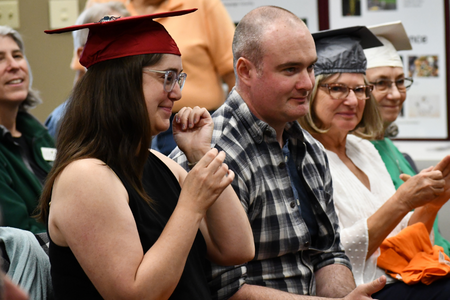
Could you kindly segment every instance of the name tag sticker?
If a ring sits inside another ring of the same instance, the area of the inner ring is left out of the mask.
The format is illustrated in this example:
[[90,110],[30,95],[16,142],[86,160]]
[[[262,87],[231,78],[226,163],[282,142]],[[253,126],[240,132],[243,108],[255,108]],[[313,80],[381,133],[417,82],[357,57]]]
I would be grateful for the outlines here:
[[41,147],[42,157],[47,161],[54,161],[56,157],[56,152],[58,151],[54,148]]

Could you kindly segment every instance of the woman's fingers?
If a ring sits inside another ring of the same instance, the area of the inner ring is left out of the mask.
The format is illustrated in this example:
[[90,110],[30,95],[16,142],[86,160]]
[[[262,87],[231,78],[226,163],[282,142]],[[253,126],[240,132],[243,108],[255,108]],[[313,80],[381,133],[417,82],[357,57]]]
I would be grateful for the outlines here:
[[174,120],[181,128],[183,130],[191,129],[203,119],[206,118],[210,118],[209,112],[204,108],[201,108],[197,106],[193,108],[187,107],[183,107],[176,115]]
[[438,170],[441,171],[443,176],[445,177],[449,175],[450,173],[450,155],[448,155],[442,159],[434,168],[434,170]]
[[226,155],[224,151],[219,151],[214,148],[207,152],[201,160],[197,164],[195,168],[199,168],[199,169],[203,168],[204,172],[208,173],[211,178],[212,182],[220,183],[218,188],[223,188],[231,183],[235,176],[234,172],[232,172],[224,162]]
[[184,107],[175,115],[174,122],[177,124],[181,127],[181,130],[186,130],[188,125],[188,117],[190,113],[191,109],[192,108],[186,107]]
[[192,205],[198,211],[204,213],[211,206],[224,190],[234,179],[235,175],[224,162],[225,158],[225,153],[214,148],[209,150],[188,174],[182,188],[182,195],[189,195],[187,205]]
[[209,166],[214,160],[216,158],[218,154],[218,150],[216,148],[212,148],[204,155],[196,165],[196,167],[201,168],[205,168]]
[[344,298],[344,300],[353,300],[372,299],[371,296],[375,293],[383,289],[386,284],[386,278],[383,274],[382,276],[375,280],[371,282],[364,284],[360,285]]
[[204,108],[201,108],[197,106],[195,106],[192,111],[188,118],[189,120],[188,124],[190,129],[194,127],[194,125],[198,124],[201,119],[204,118],[210,118],[209,112]]
[[406,174],[400,174],[400,179],[404,182],[405,182],[413,176]]
[[[398,192],[402,193],[401,201],[406,204],[409,209],[413,209],[424,205],[431,202],[438,197],[444,193],[445,189],[445,182],[440,171],[429,171],[427,172],[422,172],[410,178],[399,188]],[[401,177],[403,180],[404,176],[404,173]]]
[[420,171],[419,173],[425,172],[429,172],[429,171],[433,170],[434,167],[432,166],[431,166],[427,167],[427,168]]
[[224,184],[228,185],[234,178],[234,172],[228,169],[228,165],[224,163],[226,156],[225,151],[218,151],[217,149],[213,148],[204,156],[198,164],[197,164],[199,168],[205,168],[208,173],[212,176],[214,181],[219,181]]

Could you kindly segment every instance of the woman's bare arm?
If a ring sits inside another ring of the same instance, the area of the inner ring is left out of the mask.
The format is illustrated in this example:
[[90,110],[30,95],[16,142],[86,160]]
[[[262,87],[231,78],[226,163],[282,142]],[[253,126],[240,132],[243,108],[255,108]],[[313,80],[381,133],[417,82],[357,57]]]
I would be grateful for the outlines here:
[[[83,159],[72,163],[63,171],[54,183],[49,222],[49,230],[52,240],[59,246],[69,246],[85,272],[101,295],[107,299],[168,299],[177,285],[196,234],[207,209],[215,200],[212,194],[219,194],[230,182],[219,179],[212,174],[210,170],[206,170],[204,176],[200,178],[190,177],[198,184],[191,184],[191,188],[183,190],[177,206],[156,243],[144,254],[134,219],[128,204],[128,194],[121,182],[112,170],[96,159]],[[222,160],[217,158],[213,153],[198,163],[199,165],[220,165]]]
[[[252,230],[249,223],[247,215],[236,194],[230,184],[222,193],[217,200],[208,210],[204,219],[201,223],[201,229],[208,246],[208,258],[218,264],[225,265],[230,265],[241,264],[254,258],[254,244]],[[207,110],[203,108],[196,107],[194,108],[184,108],[179,111],[175,119],[173,128],[176,141],[180,148],[185,154],[191,163],[195,163],[206,153],[211,150],[211,138],[213,126],[213,122]],[[184,179],[187,174],[183,171],[176,171],[181,173],[179,178],[180,184],[185,187]],[[201,168],[197,165],[188,173],[198,172],[202,172]],[[234,173],[230,169],[227,175],[232,180],[234,177]],[[225,163],[222,167],[228,169]],[[174,169],[182,168],[177,165]]]

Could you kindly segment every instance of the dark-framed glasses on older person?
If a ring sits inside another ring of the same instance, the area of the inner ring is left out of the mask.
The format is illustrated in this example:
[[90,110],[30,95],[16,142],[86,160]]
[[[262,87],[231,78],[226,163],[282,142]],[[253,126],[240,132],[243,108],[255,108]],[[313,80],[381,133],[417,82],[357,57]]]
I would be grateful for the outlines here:
[[336,83],[332,83],[328,84],[321,84],[320,87],[326,88],[328,92],[332,99],[339,100],[341,100],[347,98],[351,90],[353,91],[357,99],[364,100],[368,99],[370,98],[370,94],[373,89],[373,85],[363,85],[352,88],[342,84]]
[[184,86],[187,77],[187,73],[180,73],[179,75],[173,70],[161,71],[163,70],[154,70],[146,68],[143,69],[144,72],[152,72],[161,74],[165,74],[164,77],[164,90],[168,93],[170,93],[173,89],[175,85],[175,83],[178,83],[180,90],[182,90]]
[[395,85],[399,91],[400,92],[404,92],[409,88],[410,88],[413,83],[413,79],[411,78],[401,78],[394,81],[387,79],[382,78],[384,79],[379,79],[374,82],[369,82],[374,85],[375,89],[378,91],[383,92],[388,91],[392,86],[394,82],[396,84]]

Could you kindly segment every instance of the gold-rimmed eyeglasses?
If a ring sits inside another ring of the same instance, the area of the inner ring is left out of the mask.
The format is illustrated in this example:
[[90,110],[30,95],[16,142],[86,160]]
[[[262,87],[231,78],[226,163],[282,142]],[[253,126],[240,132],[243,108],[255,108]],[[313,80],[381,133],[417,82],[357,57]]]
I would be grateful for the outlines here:
[[180,73],[178,76],[175,71],[171,70],[164,71],[160,70],[154,70],[146,68],[143,69],[144,72],[152,72],[156,73],[165,74],[164,81],[164,90],[168,93],[172,92],[176,82],[177,82],[181,91],[183,88],[187,77],[187,73]]
[[328,92],[332,99],[339,100],[341,100],[347,98],[351,90],[353,91],[357,99],[364,100],[371,98],[370,97],[370,93],[373,89],[373,85],[363,85],[352,88],[342,84],[336,83],[331,83],[329,84],[323,84],[319,86],[325,88],[326,88]]

